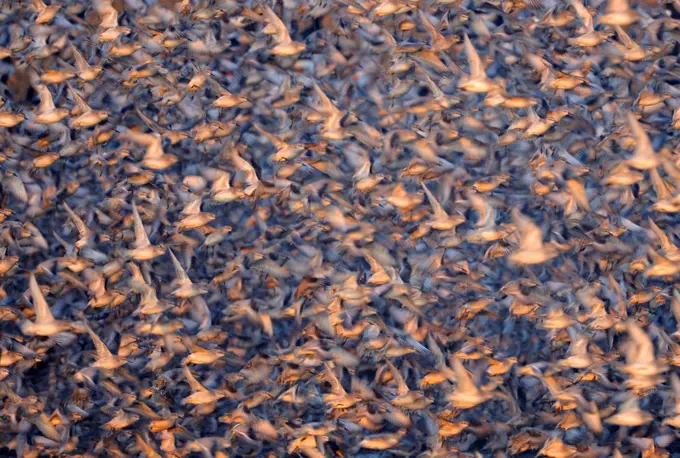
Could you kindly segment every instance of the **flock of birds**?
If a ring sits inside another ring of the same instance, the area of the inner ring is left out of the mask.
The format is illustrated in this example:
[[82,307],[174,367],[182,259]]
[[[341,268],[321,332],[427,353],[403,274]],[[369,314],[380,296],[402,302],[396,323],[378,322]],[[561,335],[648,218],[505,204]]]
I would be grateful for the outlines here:
[[136,0],[50,1],[2,1],[0,29],[0,447],[8,456],[303,457],[670,457],[680,451],[680,240],[677,228],[680,205],[680,1],[568,0]]

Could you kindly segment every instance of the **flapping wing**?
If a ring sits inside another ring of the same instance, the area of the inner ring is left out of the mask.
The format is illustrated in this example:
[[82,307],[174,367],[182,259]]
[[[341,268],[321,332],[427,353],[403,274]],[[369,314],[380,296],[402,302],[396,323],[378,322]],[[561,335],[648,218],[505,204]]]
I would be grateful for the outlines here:
[[470,69],[470,75],[473,77],[481,77],[485,76],[485,72],[483,64],[476,50],[468,37],[467,33],[465,33],[464,38],[464,47],[465,51],[468,61]]
[[183,368],[183,373],[187,382],[191,388],[193,393],[198,392],[206,392],[208,391],[193,375],[188,366],[185,365]]
[[92,340],[95,347],[98,359],[102,359],[105,358],[113,356],[111,352],[108,348],[95,332],[93,331],[87,323],[83,323],[86,329]]
[[181,282],[190,281],[188,275],[179,261],[174,254],[172,250],[168,250],[175,270],[177,279]]
[[455,374],[456,378],[457,389],[462,392],[473,392],[478,390],[478,389],[472,378],[471,374],[465,368],[462,363],[457,357],[453,356],[451,359],[451,364]]
[[652,341],[639,325],[632,321],[627,322],[627,331],[634,344],[630,346],[630,350],[628,351],[626,356],[630,363],[651,363],[655,361],[654,347]]
[[592,16],[588,10],[583,4],[580,0],[571,0],[570,2],[572,6],[583,23],[586,28],[591,31],[593,30],[593,20]]
[[135,247],[138,248],[142,248],[150,246],[151,244],[138,211],[136,206],[134,203],[132,204],[134,219]]
[[45,85],[39,85],[38,90],[40,101],[39,110],[42,112],[47,112],[55,109],[55,105],[54,105],[52,97],[48,87]]
[[281,43],[288,43],[292,41],[287,28],[281,19],[274,13],[269,6],[265,5],[264,8],[265,14],[269,22],[276,30],[277,37],[277,41]]
[[542,234],[541,229],[528,218],[520,213],[516,208],[513,212],[513,219],[520,233],[520,249],[523,251],[536,251],[541,249],[543,245]]
[[55,321],[49,306],[33,274],[31,274],[29,281],[29,286],[34,308],[36,322],[46,322]]

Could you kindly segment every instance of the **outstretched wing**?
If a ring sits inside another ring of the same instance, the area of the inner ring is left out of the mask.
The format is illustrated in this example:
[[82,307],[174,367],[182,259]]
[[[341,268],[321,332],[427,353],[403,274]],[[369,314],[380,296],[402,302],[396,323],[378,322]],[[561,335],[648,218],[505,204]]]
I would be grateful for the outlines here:
[[476,50],[471,42],[466,32],[464,35],[464,47],[467,58],[469,64],[470,72],[471,77],[484,77],[485,73],[483,64]]
[[136,248],[142,248],[150,246],[151,244],[138,211],[136,206],[133,202],[132,206],[134,219],[135,246]]
[[98,359],[102,359],[105,358],[113,356],[109,349],[94,331],[90,327],[85,321],[84,323],[85,327],[92,340],[95,347]]
[[31,274],[29,281],[29,286],[35,313],[35,322],[46,322],[55,321],[49,306],[33,274]]

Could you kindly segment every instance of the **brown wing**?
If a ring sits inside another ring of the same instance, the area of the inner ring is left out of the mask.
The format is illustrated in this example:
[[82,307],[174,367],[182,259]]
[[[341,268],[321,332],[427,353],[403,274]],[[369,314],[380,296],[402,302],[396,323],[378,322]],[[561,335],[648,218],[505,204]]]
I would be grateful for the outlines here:
[[29,286],[35,313],[35,321],[44,323],[54,321],[54,319],[49,306],[33,274],[31,274],[29,281]]

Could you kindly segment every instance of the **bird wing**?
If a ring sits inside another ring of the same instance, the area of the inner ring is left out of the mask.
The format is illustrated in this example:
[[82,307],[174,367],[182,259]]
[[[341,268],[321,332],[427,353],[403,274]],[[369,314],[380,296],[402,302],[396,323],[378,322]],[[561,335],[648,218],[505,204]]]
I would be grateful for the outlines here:
[[78,231],[81,238],[86,238],[89,234],[89,229],[78,215],[70,208],[66,202],[64,202],[64,207],[72,220]]
[[95,347],[98,359],[103,359],[112,356],[112,352],[109,349],[100,338],[90,327],[87,323],[83,323],[86,329],[92,340]]
[[49,89],[46,85],[40,85],[38,88],[39,97],[40,99],[40,103],[39,108],[40,112],[46,112],[56,109]]
[[472,378],[471,374],[465,368],[462,363],[457,357],[453,356],[451,359],[451,364],[452,364],[456,379],[457,389],[462,392],[474,392],[478,390],[478,389]]
[[439,220],[446,220],[449,216],[441,205],[435,197],[423,182],[421,182],[421,186],[422,186],[433,210],[434,219]]
[[520,233],[520,249],[523,251],[536,251],[541,249],[543,245],[542,234],[540,228],[527,217],[521,214],[518,210],[513,210],[513,219]]
[[635,115],[629,112],[627,116],[629,127],[636,141],[636,146],[635,155],[641,155],[648,156],[655,155],[651,141],[643,128],[635,116]]
[[36,322],[48,322],[55,321],[49,306],[33,274],[31,274],[29,281],[29,286],[34,308]]
[[177,279],[181,282],[191,281],[190,280],[188,275],[179,261],[174,254],[172,250],[169,250],[169,252],[173,265],[175,269]]
[[78,108],[84,113],[87,112],[92,111],[91,107],[87,104],[85,100],[75,91],[71,85],[67,82],[69,92]]
[[135,247],[142,248],[150,246],[151,244],[136,206],[133,202],[132,206],[134,218]]
[[574,9],[586,28],[590,31],[594,30],[593,29],[593,20],[592,16],[588,10],[583,4],[580,0],[571,0],[571,4]]
[[193,393],[198,392],[206,392],[208,391],[194,376],[187,365],[183,366],[183,373],[187,382],[191,388]]
[[464,47],[470,69],[470,75],[473,77],[484,77],[486,76],[483,64],[477,52],[469,38],[466,32],[464,36]]
[[289,32],[287,28],[283,22],[274,12],[270,7],[265,5],[264,8],[265,14],[270,24],[276,29],[277,39],[278,43],[288,43],[292,42]]
[[654,347],[652,341],[639,325],[632,321],[627,322],[627,332],[634,343],[627,355],[627,359],[629,359],[631,363],[651,363],[655,361]]

